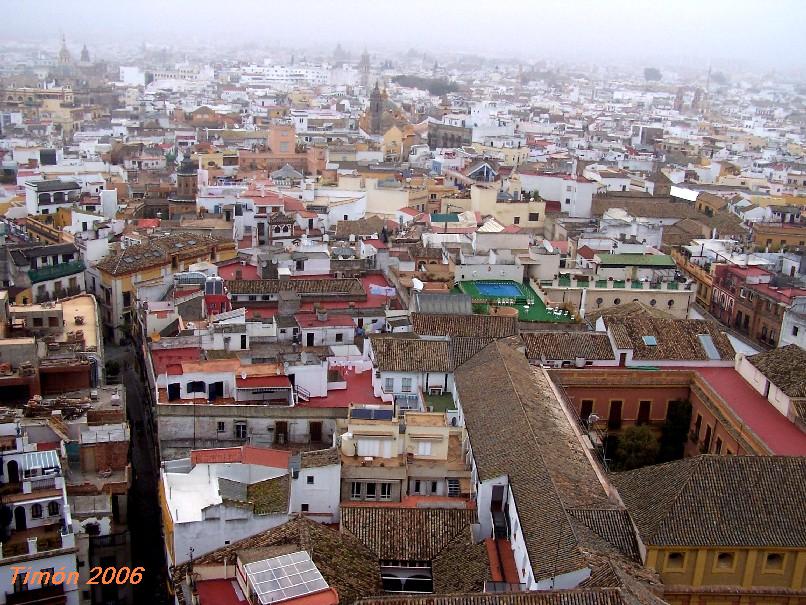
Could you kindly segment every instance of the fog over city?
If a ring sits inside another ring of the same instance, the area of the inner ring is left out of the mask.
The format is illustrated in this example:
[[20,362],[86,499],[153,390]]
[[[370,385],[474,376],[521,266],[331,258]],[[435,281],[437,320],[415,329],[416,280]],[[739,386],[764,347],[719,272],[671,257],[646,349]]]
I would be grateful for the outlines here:
[[806,57],[806,40],[801,29],[806,21],[806,3],[796,0],[765,2],[750,0],[681,0],[664,2],[633,0],[597,0],[557,1],[517,0],[499,3],[449,0],[411,0],[398,3],[386,0],[308,0],[302,3],[273,0],[234,0],[222,3],[216,0],[100,0],[42,1],[4,0],[4,37],[55,41],[60,31],[77,43],[114,43],[124,46],[148,42],[178,47],[253,44],[309,48],[342,44],[347,49],[358,53],[365,46],[380,50],[421,50],[471,52],[483,55],[515,56],[527,61],[541,58],[629,62],[651,60],[664,66],[707,62],[724,69],[740,66],[777,70],[802,67]]

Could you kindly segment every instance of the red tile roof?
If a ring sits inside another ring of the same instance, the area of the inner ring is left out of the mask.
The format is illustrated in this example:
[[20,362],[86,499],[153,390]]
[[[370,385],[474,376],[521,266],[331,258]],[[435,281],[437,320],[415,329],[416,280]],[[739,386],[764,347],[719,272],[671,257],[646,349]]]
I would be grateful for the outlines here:
[[341,327],[351,327],[355,325],[351,316],[347,315],[341,315],[329,314],[326,319],[322,320],[318,319],[316,314],[309,313],[295,314],[295,318],[301,328],[308,328]]
[[245,445],[239,447],[191,450],[191,461],[193,465],[208,463],[236,463],[251,464],[287,470],[291,453],[288,451]]
[[236,378],[236,388],[258,388],[262,387],[271,388],[291,388],[291,384],[289,378],[286,376],[254,376],[242,378],[239,374]]
[[367,239],[362,241],[365,242],[363,243],[372,245],[375,249],[387,249],[388,245],[380,239]]
[[588,260],[592,260],[596,252],[587,245],[583,245],[583,246],[577,249],[577,255]]

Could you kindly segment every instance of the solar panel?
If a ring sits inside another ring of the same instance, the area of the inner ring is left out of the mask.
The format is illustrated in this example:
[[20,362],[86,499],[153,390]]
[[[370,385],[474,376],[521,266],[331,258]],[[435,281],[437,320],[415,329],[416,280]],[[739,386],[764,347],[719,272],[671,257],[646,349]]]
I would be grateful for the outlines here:
[[394,417],[394,413],[392,409],[364,408],[352,408],[350,415],[352,419],[367,419],[390,420]]
[[387,420],[391,420],[393,417],[393,410],[389,409],[373,409],[372,412],[373,412],[372,417],[374,419]]
[[250,584],[262,605],[267,605],[318,592],[327,589],[328,585],[306,551],[297,552],[251,563],[244,566]]

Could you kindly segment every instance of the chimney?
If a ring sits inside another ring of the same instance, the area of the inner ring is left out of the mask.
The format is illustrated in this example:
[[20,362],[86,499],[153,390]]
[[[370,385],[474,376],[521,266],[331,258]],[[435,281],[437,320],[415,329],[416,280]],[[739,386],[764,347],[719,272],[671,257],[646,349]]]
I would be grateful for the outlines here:
[[316,316],[318,321],[322,322],[326,321],[328,316],[327,311],[324,307],[318,306],[316,309]]

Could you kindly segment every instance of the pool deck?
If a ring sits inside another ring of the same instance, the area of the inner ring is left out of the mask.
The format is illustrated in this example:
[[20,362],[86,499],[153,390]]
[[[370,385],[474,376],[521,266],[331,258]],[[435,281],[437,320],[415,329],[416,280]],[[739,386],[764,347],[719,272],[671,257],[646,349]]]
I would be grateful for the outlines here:
[[[538,294],[534,292],[530,286],[512,281],[503,281],[497,280],[490,283],[510,286],[519,290],[520,294],[517,298],[533,300],[532,304],[528,305],[521,303],[504,303],[501,305],[517,308],[520,321],[534,322],[568,323],[574,321],[568,314],[559,316],[548,311]],[[516,297],[501,295],[493,295],[485,294],[478,289],[478,281],[466,281],[458,284],[455,290],[470,295],[473,300],[474,313],[488,314],[490,304],[499,304],[500,299],[511,300]]]

